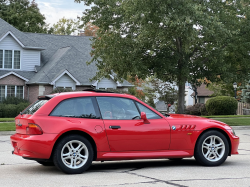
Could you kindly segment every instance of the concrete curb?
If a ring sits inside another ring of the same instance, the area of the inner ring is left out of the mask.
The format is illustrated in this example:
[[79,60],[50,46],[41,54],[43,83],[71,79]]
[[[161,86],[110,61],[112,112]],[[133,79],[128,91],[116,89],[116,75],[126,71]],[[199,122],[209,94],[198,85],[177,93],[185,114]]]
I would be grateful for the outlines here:
[[[8,136],[12,135],[16,133],[16,131],[0,131],[0,136]],[[250,126],[233,126],[231,127],[235,130],[250,130]]]
[[16,131],[0,131],[0,136],[8,136],[12,135],[16,133]]

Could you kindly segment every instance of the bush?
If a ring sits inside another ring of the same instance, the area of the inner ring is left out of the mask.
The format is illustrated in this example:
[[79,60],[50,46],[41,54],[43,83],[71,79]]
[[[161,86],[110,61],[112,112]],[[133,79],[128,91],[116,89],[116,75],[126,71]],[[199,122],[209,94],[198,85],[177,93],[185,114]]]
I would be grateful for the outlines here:
[[20,103],[29,103],[29,101],[27,100],[15,97],[8,97],[4,99],[3,99],[1,103],[4,104],[15,104],[16,105]]
[[238,106],[237,101],[235,98],[227,96],[218,96],[213,98],[212,98],[207,101],[206,104],[206,108],[208,112],[208,115],[234,115],[236,112]]
[[7,97],[7,98],[3,100],[0,104],[0,118],[11,118],[15,117],[26,108],[31,104],[27,101],[27,100],[14,97]]
[[201,103],[198,103],[194,105],[188,108],[187,107],[185,113],[187,114],[200,116],[203,115],[207,115],[207,113],[206,109],[205,104]]

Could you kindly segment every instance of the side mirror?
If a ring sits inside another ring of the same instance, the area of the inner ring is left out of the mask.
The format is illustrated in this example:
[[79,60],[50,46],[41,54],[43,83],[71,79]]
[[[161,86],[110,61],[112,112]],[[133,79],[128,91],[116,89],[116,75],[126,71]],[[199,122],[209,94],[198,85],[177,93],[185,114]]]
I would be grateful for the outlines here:
[[141,118],[144,122],[145,124],[149,124],[150,123],[147,118],[146,115],[146,113],[145,112],[141,112]]

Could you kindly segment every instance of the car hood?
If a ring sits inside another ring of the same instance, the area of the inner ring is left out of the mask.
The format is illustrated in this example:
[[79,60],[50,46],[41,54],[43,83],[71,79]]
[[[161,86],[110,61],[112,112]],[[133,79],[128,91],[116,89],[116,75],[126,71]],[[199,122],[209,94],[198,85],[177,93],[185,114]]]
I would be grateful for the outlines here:
[[198,116],[191,115],[179,114],[169,114],[166,118],[170,123],[171,125],[171,118],[173,121],[177,121],[182,120],[180,121],[184,124],[191,124],[201,126],[209,126],[213,124],[217,126],[218,125],[228,129],[228,128],[231,129],[231,127],[225,123],[223,122],[212,119],[202,117]]

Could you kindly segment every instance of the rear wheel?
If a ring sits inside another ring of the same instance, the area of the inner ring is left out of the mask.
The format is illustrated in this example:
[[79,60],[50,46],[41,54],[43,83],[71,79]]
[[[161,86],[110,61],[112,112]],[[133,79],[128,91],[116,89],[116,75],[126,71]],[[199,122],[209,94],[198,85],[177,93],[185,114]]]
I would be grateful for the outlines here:
[[194,155],[196,160],[201,164],[207,166],[216,166],[220,165],[225,162],[229,153],[229,144],[226,138],[221,132],[213,130],[204,133],[199,139],[196,145],[195,151]]
[[65,173],[70,174],[78,174],[83,172],[88,169],[92,162],[93,158],[93,149],[89,141],[85,138],[79,135],[70,135],[68,136],[63,138],[57,145],[54,152],[53,160],[55,164],[55,166],[61,170]]

